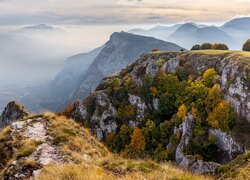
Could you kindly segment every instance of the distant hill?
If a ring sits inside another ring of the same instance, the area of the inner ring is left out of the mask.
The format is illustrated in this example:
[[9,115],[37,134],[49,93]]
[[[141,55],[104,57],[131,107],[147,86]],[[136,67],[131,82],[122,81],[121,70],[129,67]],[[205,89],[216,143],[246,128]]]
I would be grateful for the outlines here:
[[167,40],[167,37],[177,29],[180,25],[181,24],[175,24],[177,25],[170,26],[166,26],[158,25],[152,28],[147,30],[143,29],[133,29],[127,32],[139,35],[147,36],[156,38],[164,40]]
[[229,35],[225,32],[214,26],[210,26],[204,27],[201,28],[196,26],[191,23],[186,23],[188,24],[184,24],[177,29],[174,33],[169,36],[169,41],[176,43],[180,45],[189,49],[195,44],[201,44],[205,42],[216,43],[224,43],[231,47],[231,48],[235,48],[236,41]]
[[221,29],[229,34],[242,45],[246,40],[250,38],[250,17],[246,17],[242,18],[237,18],[230,21],[226,23],[222,26],[220,27]]
[[194,44],[198,44],[207,42],[216,43],[226,43],[230,49],[241,49],[243,42],[250,38],[249,32],[250,30],[250,17],[245,17],[243,18],[237,18],[225,23],[223,26],[209,26],[204,24],[200,24],[193,22],[186,23],[182,24],[176,24],[170,27],[166,26],[157,26],[151,29],[145,30],[147,29],[135,29],[128,31],[135,34],[147,36],[154,37],[167,41],[173,42],[188,49],[190,49]]
[[37,25],[27,26],[20,29],[14,32],[17,33],[42,33],[40,32],[44,33],[63,32],[63,30],[59,28],[54,27],[49,25],[43,24],[39,24]]

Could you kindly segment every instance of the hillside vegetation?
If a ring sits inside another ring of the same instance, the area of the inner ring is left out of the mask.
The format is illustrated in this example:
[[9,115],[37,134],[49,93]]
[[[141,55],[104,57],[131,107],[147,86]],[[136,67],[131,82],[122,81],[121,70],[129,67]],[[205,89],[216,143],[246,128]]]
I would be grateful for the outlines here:
[[83,128],[77,123],[70,119],[49,113],[42,115],[29,116],[25,119],[18,120],[5,128],[1,133],[0,137],[1,147],[0,160],[1,166],[0,177],[4,179],[28,179],[32,177],[41,180],[63,180],[67,179],[71,180],[98,179],[106,180],[115,179],[153,179],[157,178],[166,179],[209,179],[209,178],[193,175],[188,172],[182,170],[173,165],[166,163],[162,164],[158,164],[152,161],[148,161],[125,159],[111,153],[99,142],[90,134],[88,130]]
[[[242,127],[241,125],[250,121],[250,110],[248,105],[250,74],[249,52],[210,50],[198,50],[200,51],[181,52],[177,53],[173,52],[155,51],[145,55],[129,66],[118,73],[104,79],[93,93],[84,100],[70,105],[62,114],[72,117],[87,127],[91,129],[98,139],[103,141],[110,150],[123,156],[133,158],[137,157],[144,158],[151,158],[159,162],[173,160],[182,167],[186,168],[196,173],[215,173],[220,165],[230,161],[250,147],[247,138],[239,139],[249,126]],[[236,130],[241,126],[243,131]],[[243,136],[247,137],[248,133]]]

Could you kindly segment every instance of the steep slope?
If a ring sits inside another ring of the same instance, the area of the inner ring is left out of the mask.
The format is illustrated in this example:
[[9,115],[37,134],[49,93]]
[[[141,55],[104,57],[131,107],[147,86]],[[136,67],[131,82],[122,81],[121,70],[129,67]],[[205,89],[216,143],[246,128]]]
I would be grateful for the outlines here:
[[[85,53],[73,56],[67,59],[63,68],[57,75],[54,80],[50,83],[49,87],[51,94],[51,98],[54,98],[58,101],[54,103],[56,103],[60,104],[65,98],[66,97],[78,86],[81,81],[81,79],[87,71],[99,53],[100,53],[104,46],[99,48],[98,48],[88,53]],[[57,89],[61,89],[60,93]],[[53,106],[57,107],[57,104],[56,105],[52,105],[53,108]],[[52,110],[56,110],[56,107],[55,109]]]
[[178,51],[182,49],[182,48],[175,44],[148,37],[140,36],[122,32],[120,33],[115,33],[111,36],[109,41],[107,42],[105,46],[95,59],[91,66],[82,78],[80,84],[75,90],[70,98],[70,100],[66,102],[66,104],[80,98],[86,97],[92,90],[94,90],[101,80],[103,78],[108,75],[110,75],[119,71],[123,68],[132,63],[133,63],[134,59],[138,57],[143,53],[150,52],[154,48],[163,50]]
[[169,164],[158,164],[152,161],[134,160],[128,160],[112,154],[86,130],[73,120],[69,119],[49,113],[42,115],[35,115],[14,121],[0,133],[0,179],[16,179],[20,180],[25,179],[52,180],[63,180],[68,179],[81,180],[98,179],[102,180],[119,179],[153,179],[157,177],[164,179],[209,179],[209,178],[193,175],[190,173],[179,169]]
[[238,44],[235,44],[236,42],[232,37],[225,32],[214,26],[203,27],[199,27],[191,23],[187,23],[178,28],[169,38],[170,41],[181,45],[182,46],[189,49],[195,44],[200,44],[206,42],[214,43],[219,42],[227,44],[230,48],[234,49],[239,47]]
[[235,51],[193,51],[180,53],[168,52],[154,52],[143,56],[118,74],[105,78],[92,94],[82,101],[78,101],[66,109],[63,114],[70,116],[90,128],[99,140],[105,141],[108,147],[113,151],[131,154],[135,153],[131,137],[133,131],[140,132],[145,140],[145,146],[142,146],[139,154],[162,160],[174,160],[181,166],[197,173],[215,173],[220,164],[228,162],[250,147],[250,143],[248,139],[250,116],[249,97],[250,53]]

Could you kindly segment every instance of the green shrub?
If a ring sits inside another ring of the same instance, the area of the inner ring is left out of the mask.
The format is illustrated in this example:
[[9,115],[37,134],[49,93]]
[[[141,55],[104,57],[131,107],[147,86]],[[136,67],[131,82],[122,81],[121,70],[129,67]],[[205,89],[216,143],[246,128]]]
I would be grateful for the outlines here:
[[201,51],[202,50],[212,49],[212,44],[210,43],[203,43],[200,47]]
[[250,39],[248,39],[244,44],[242,50],[245,51],[250,51]]
[[200,50],[200,48],[201,46],[197,44],[198,45],[194,45],[191,49],[191,51],[194,50]]

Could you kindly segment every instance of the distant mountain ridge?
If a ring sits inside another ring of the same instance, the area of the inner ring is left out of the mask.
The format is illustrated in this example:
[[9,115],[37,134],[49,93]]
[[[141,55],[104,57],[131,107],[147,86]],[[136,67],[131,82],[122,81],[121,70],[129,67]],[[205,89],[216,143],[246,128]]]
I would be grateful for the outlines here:
[[160,26],[158,25],[153,28],[147,30],[143,29],[133,29],[127,32],[129,32],[136,34],[154,37],[175,43],[188,49],[189,49],[195,44],[203,43],[207,42],[216,43],[227,43],[231,49],[241,49],[242,43],[250,37],[249,33],[250,31],[250,17],[245,17],[243,18],[238,18],[228,21],[224,25],[220,26],[210,26],[202,24],[198,24],[193,22],[178,24],[170,26]]

